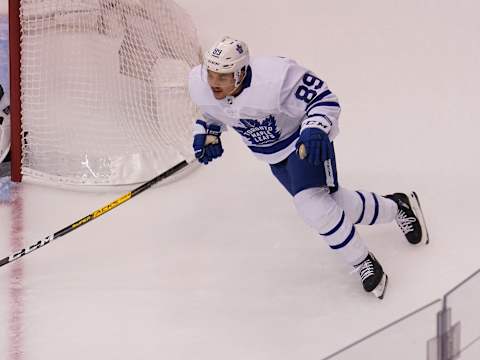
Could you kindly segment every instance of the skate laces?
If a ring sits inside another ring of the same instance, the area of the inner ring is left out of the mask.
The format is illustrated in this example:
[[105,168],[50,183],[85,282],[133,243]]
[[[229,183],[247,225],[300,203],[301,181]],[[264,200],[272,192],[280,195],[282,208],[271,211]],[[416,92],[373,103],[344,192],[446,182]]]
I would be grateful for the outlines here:
[[352,272],[351,273],[359,272],[362,281],[371,276],[374,275],[374,267],[373,263],[371,259],[367,258],[367,259],[363,261],[360,265],[356,266]]
[[416,221],[416,217],[408,217],[406,213],[402,210],[399,210],[397,216],[397,223],[401,229],[404,234],[406,234],[414,230],[413,226],[412,224]]

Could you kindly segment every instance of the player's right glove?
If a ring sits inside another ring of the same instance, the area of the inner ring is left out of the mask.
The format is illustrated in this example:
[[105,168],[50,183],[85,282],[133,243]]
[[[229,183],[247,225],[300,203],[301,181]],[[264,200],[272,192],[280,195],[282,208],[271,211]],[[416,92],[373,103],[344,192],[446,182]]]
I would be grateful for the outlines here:
[[215,124],[208,124],[202,120],[197,120],[195,124],[193,135],[194,133],[193,147],[195,155],[198,161],[206,165],[207,164],[214,159],[220,157],[223,153],[223,149],[220,138],[221,132],[220,126]]
[[311,164],[315,166],[322,164],[331,157],[330,149],[331,149],[328,133],[331,127],[329,120],[323,117],[317,117],[313,118],[307,118],[302,123],[299,139],[296,144],[297,153],[302,160],[305,159]]

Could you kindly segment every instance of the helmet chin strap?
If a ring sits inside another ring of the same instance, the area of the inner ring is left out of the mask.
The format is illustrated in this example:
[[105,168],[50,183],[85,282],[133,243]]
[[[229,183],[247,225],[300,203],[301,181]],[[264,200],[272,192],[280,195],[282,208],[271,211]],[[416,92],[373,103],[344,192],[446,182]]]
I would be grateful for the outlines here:
[[241,73],[243,68],[241,69],[240,69],[234,72],[234,76],[235,82],[236,87],[240,86],[241,83],[243,79],[241,79]]
[[242,69],[235,71],[234,74],[235,86],[233,90],[229,92],[226,96],[232,96],[239,88],[241,86],[246,75],[246,71],[243,77],[241,75],[243,67]]

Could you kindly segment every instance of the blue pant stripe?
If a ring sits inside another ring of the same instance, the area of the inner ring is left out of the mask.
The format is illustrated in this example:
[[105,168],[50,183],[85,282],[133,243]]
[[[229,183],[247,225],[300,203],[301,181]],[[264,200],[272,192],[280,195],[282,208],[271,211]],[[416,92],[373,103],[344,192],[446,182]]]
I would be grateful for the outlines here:
[[342,216],[338,224],[331,230],[326,233],[322,233],[319,235],[328,236],[329,236],[335,233],[342,225],[344,221],[345,216],[345,212],[342,212]]
[[375,205],[374,214],[373,218],[369,225],[373,225],[377,219],[379,212],[379,203],[377,198],[375,194],[373,193],[372,193]]
[[359,224],[363,219],[364,214],[365,210],[365,198],[363,194],[361,192],[357,191],[355,192],[360,196],[362,203],[362,211],[359,218],[356,222],[355,224]]
[[352,226],[352,229],[346,240],[341,243],[337,245],[330,245],[330,248],[337,250],[344,247],[351,241],[355,234],[355,228],[356,227]]

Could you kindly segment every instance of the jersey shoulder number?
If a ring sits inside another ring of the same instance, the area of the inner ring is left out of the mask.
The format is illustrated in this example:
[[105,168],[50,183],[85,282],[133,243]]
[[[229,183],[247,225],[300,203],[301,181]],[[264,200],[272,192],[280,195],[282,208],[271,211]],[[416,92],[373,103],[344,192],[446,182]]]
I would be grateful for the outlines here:
[[300,100],[306,102],[307,104],[311,101],[317,96],[318,90],[320,90],[324,83],[321,79],[307,72],[304,74],[301,85],[299,85],[295,93],[295,97]]

